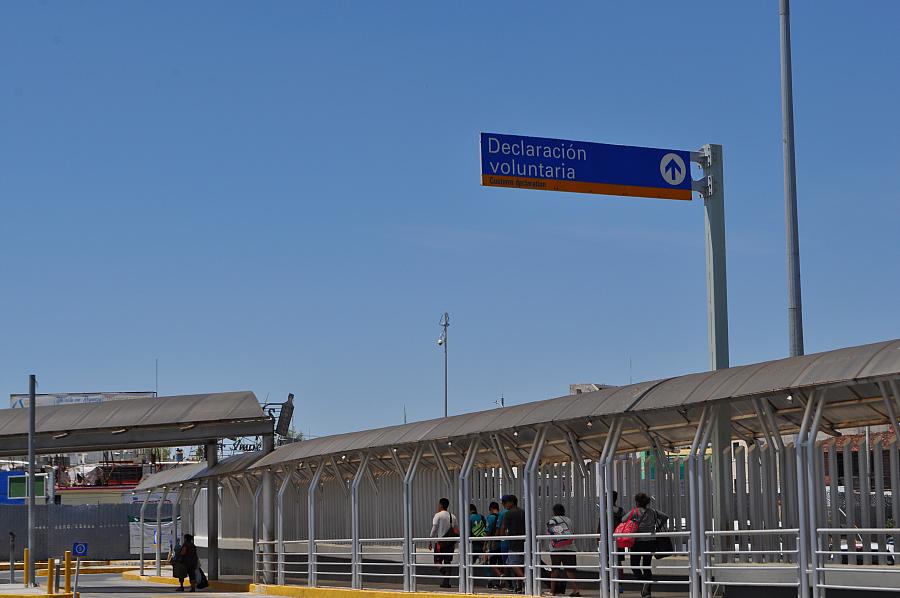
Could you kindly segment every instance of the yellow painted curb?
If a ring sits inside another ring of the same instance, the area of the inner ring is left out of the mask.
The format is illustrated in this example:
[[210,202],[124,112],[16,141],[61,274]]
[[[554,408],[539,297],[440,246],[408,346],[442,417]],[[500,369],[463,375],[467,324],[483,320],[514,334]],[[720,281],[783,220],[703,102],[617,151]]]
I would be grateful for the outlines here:
[[[140,581],[170,585],[179,585],[179,581],[175,578],[170,576],[140,575],[139,571],[129,571],[122,573],[122,579],[133,581]],[[248,592],[251,584],[246,584],[214,580],[210,580],[208,589],[213,590],[229,592]]]
[[[282,596],[292,598],[395,598],[399,595],[409,596],[410,593],[399,590],[357,590],[346,588],[332,588],[324,587],[312,588],[300,586],[286,586],[255,584],[251,584],[249,589],[251,593],[274,596]],[[451,598],[455,596],[476,596],[473,594],[466,594],[431,592],[422,592],[418,591],[412,594],[416,598]],[[478,598],[499,598],[497,595],[493,596],[489,594],[477,594]],[[508,598],[508,595],[499,595]]]
[[72,592],[68,593],[48,594],[20,594],[4,593],[0,593],[0,598],[21,598],[27,596],[32,596],[40,598],[80,598],[80,592],[77,596],[73,596]]

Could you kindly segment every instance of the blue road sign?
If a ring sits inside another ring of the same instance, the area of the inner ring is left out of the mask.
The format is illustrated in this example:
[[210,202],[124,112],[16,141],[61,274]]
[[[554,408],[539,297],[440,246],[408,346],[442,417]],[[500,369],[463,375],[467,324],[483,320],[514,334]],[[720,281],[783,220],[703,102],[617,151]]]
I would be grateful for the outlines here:
[[692,180],[690,174],[690,151],[640,147],[490,133],[481,133],[481,167],[482,185],[489,186],[687,200],[692,200]]
[[72,547],[72,552],[73,556],[80,557],[86,557],[88,554],[88,544],[83,542],[75,542]]

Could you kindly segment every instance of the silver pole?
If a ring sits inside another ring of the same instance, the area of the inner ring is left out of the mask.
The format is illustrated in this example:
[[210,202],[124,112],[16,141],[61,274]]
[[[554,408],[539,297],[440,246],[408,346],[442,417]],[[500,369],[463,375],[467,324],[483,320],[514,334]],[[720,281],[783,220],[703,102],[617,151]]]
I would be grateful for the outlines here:
[[34,510],[35,504],[35,453],[36,391],[36,376],[32,374],[29,378],[29,421],[28,444],[28,470],[27,487],[28,505],[27,509],[28,529],[28,535],[27,539],[30,557],[28,567],[28,575],[29,585],[36,587],[35,574],[35,562],[37,558],[34,532],[35,528]]
[[789,344],[791,356],[804,355],[801,289],[801,279],[799,257],[799,245],[794,134],[790,17],[789,0],[780,0],[779,14],[780,20],[781,81],[783,150],[784,172],[784,196],[786,220],[788,289]]
[[[214,476],[208,476],[207,481],[207,544],[208,566],[207,577],[211,580],[218,579],[219,570],[218,561],[219,510],[218,489],[218,479]],[[217,450],[217,442],[214,441],[206,444],[206,458],[208,471],[213,469],[217,464],[218,455]]]
[[[262,504],[262,513],[261,540],[266,543],[267,550],[271,550],[272,543],[275,539],[275,490],[274,475],[269,467],[262,470],[261,478],[262,492],[261,496]],[[267,559],[263,568],[264,574],[264,583],[268,584],[274,582],[276,574],[272,561]],[[262,437],[263,452],[267,454],[274,451],[274,434],[267,434]]]
[[[710,355],[710,370],[729,368],[729,348],[726,263],[724,172],[722,145],[706,144],[699,153],[706,178],[700,192],[704,195],[708,309],[708,340]],[[713,490],[716,497],[713,515],[719,529],[727,529],[727,506],[724,498],[731,483],[730,462],[725,456],[731,441],[731,404],[723,401],[713,407],[711,415],[713,419],[712,441]]]
[[140,575],[144,576],[145,564],[145,535],[144,531],[145,519],[145,512],[151,494],[151,490],[148,490],[141,505],[139,521],[140,533]]
[[155,553],[156,563],[155,568],[156,576],[161,576],[162,559],[162,555],[161,551],[162,547],[162,522],[163,506],[168,494],[168,487],[164,486],[162,489],[162,494],[157,504],[156,515],[156,544]]

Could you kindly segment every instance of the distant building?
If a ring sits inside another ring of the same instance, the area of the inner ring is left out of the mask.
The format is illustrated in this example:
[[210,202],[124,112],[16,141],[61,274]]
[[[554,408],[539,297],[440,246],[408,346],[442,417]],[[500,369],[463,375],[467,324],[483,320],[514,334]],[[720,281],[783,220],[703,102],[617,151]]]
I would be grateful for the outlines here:
[[591,383],[582,383],[578,384],[569,384],[569,394],[573,395],[591,392],[604,389],[616,387],[615,385],[611,385]]

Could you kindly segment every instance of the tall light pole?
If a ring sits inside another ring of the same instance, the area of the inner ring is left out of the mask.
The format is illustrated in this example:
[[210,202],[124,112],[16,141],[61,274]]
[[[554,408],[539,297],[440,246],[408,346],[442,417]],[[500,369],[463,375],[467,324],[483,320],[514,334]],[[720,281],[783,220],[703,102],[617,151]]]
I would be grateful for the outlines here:
[[449,313],[445,312],[442,317],[439,324],[443,329],[441,334],[437,342],[438,346],[442,346],[444,354],[444,417],[448,417],[448,339]]
[[[27,572],[29,585],[36,586],[35,577],[35,561],[37,557],[35,539],[35,517],[34,513],[35,503],[35,435],[36,413],[36,376],[32,374],[29,378],[29,420],[28,443],[28,475],[26,480],[28,501],[27,506],[28,533],[27,542],[30,557]],[[14,557],[10,556],[11,563]]]
[[789,0],[779,0],[781,68],[782,125],[784,173],[784,195],[786,219],[788,291],[789,343],[791,357],[804,354],[799,246],[796,181],[792,79],[791,45]]

